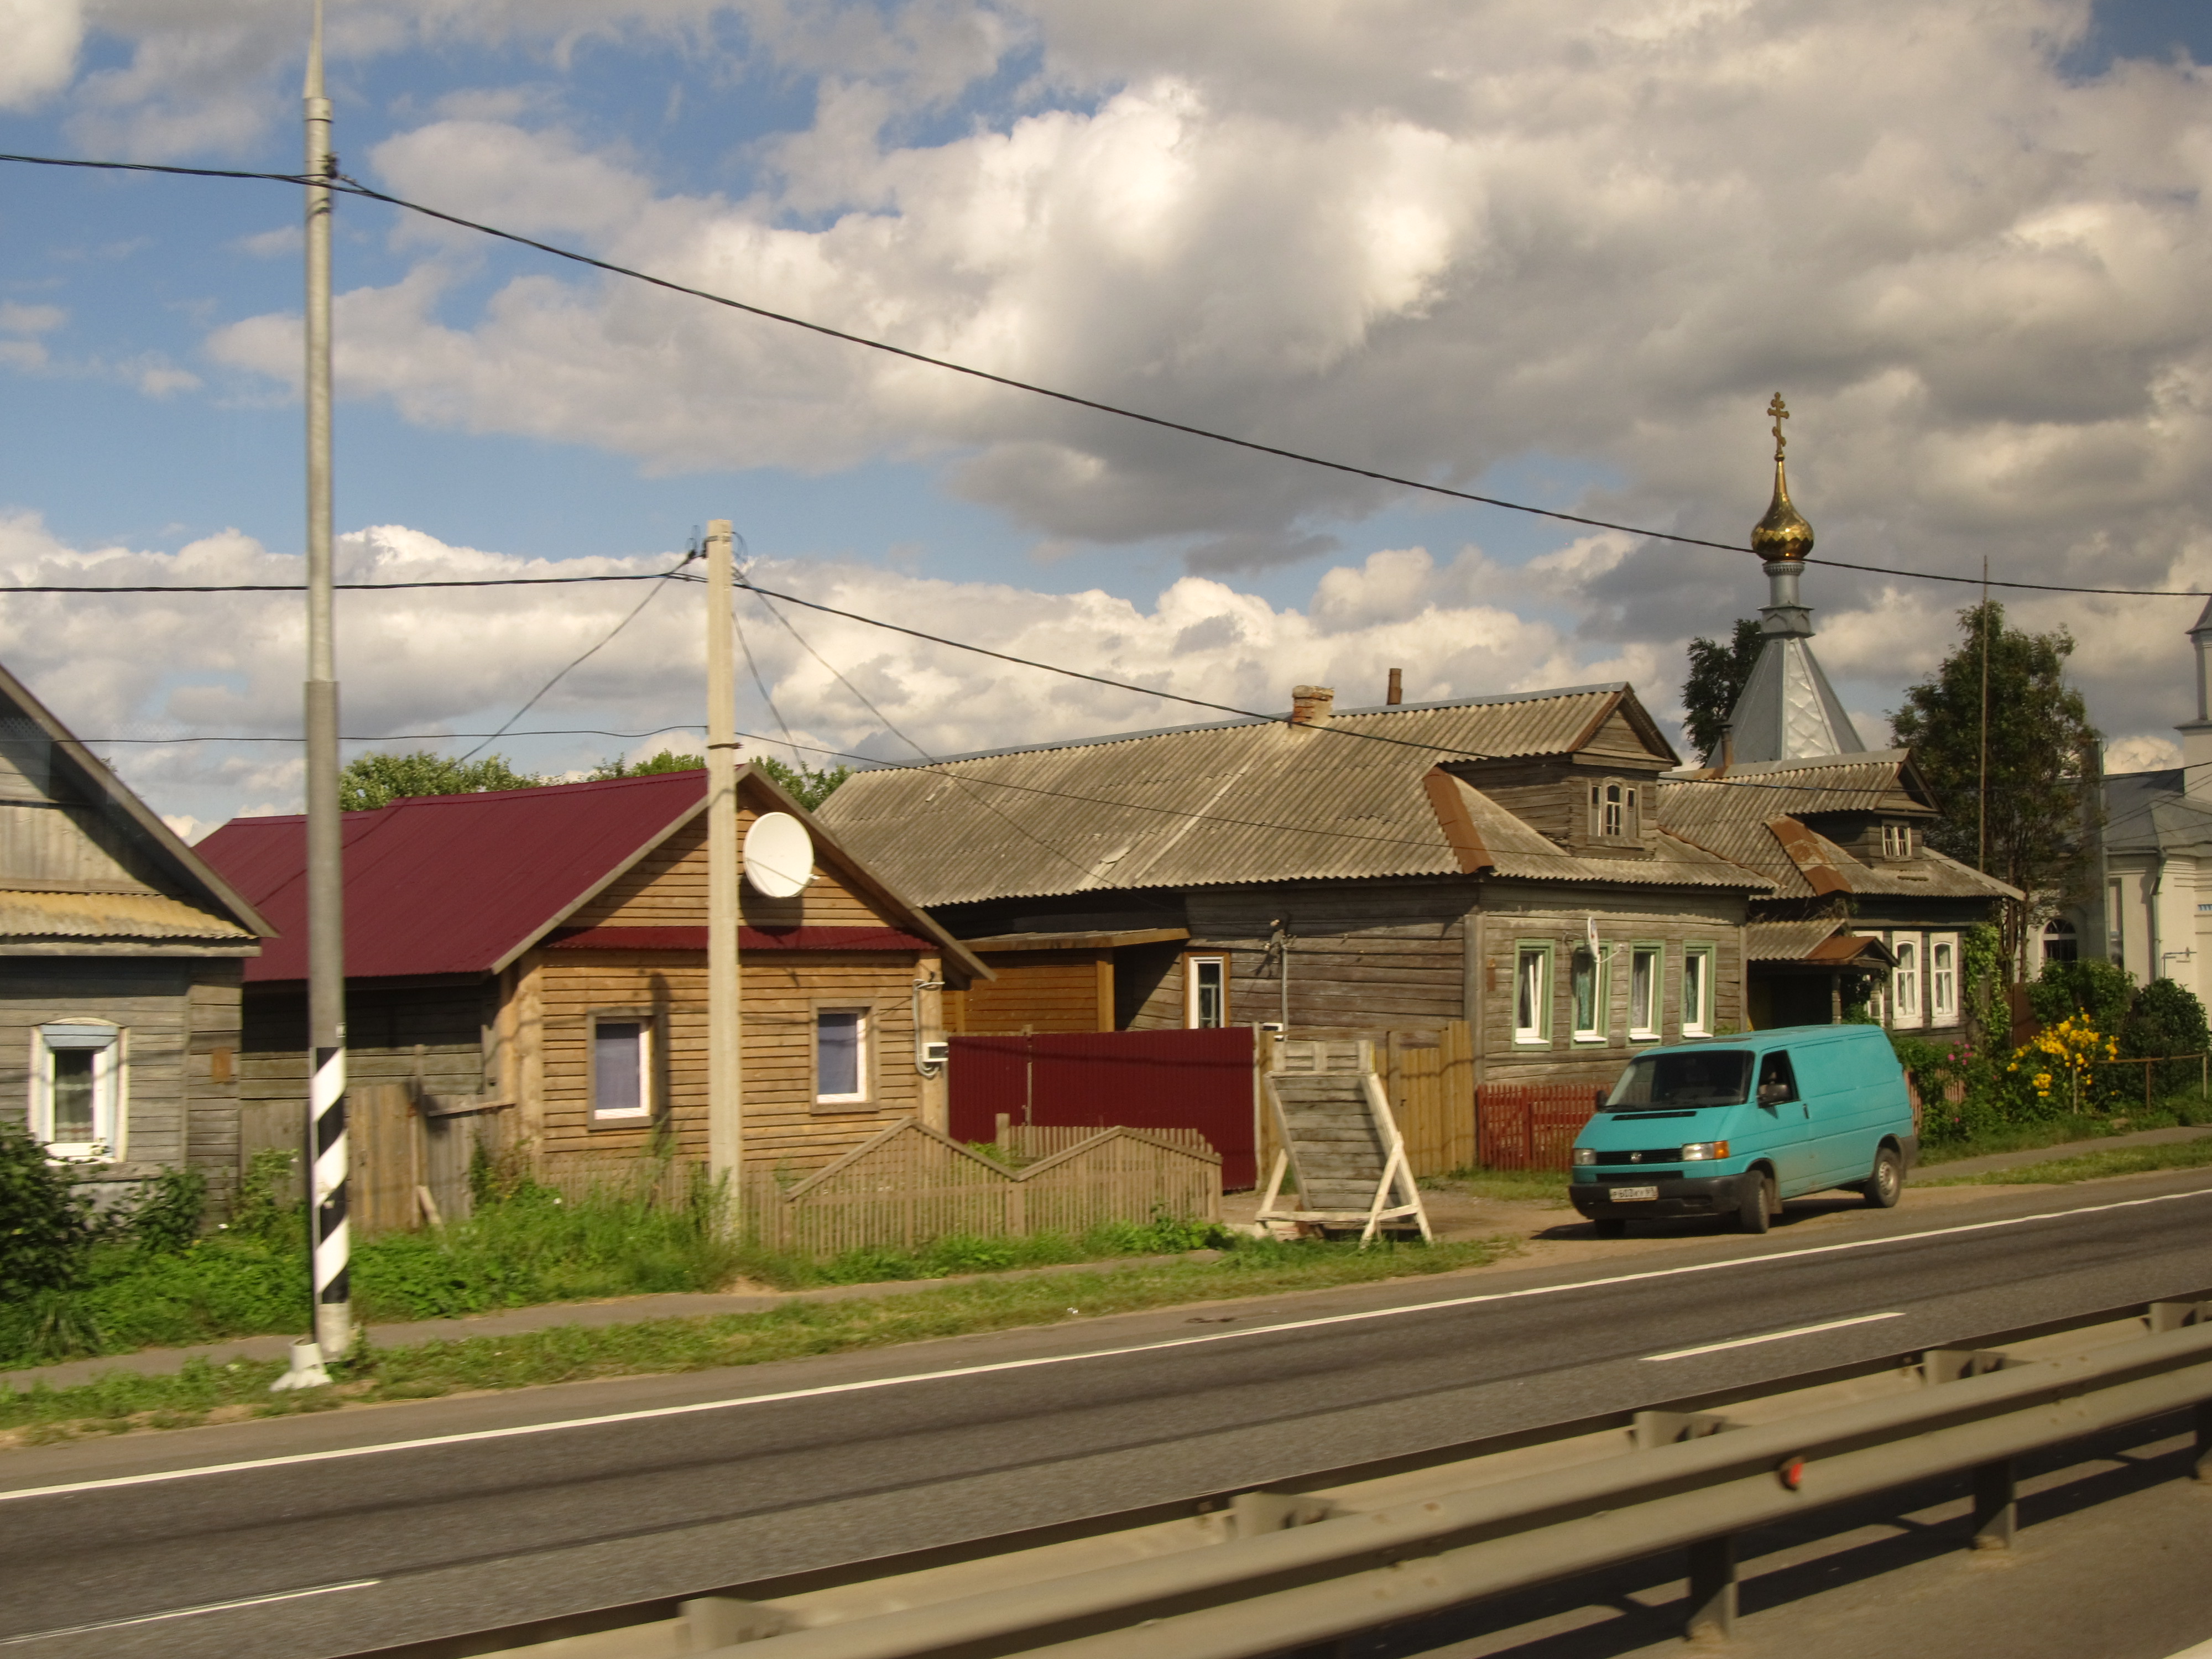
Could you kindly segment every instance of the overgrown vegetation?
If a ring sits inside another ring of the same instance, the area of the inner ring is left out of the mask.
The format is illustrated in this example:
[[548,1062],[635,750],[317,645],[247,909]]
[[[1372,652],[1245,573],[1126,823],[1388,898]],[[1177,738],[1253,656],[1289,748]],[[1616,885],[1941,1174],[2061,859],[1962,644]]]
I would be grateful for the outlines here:
[[2062,1184],[2123,1175],[2212,1165],[2212,1137],[2161,1144],[2110,1148],[2007,1170],[1971,1176],[1935,1176],[1922,1183],[1929,1185]]
[[[696,1177],[670,1203],[666,1165],[647,1158],[634,1177],[574,1200],[487,1159],[472,1170],[477,1212],[465,1223],[356,1242],[351,1261],[356,1315],[368,1322],[410,1322],[544,1304],[667,1292],[719,1291],[744,1283],[773,1289],[928,1279],[1233,1246],[1235,1237],[1217,1224],[1168,1218],[1097,1228],[1081,1237],[942,1238],[916,1250],[860,1249],[823,1261],[757,1249],[730,1226],[720,1188]],[[98,1219],[26,1135],[0,1140],[0,1194],[24,1194],[8,1202],[6,1304],[0,1311],[0,1366],[306,1328],[310,1310],[304,1208],[284,1201],[291,1155],[276,1150],[256,1155],[228,1223],[203,1235],[204,1188],[195,1176],[165,1176],[128,1216]]]
[[[340,774],[340,808],[347,811],[379,809],[401,799],[528,788],[569,781],[562,776],[518,771],[507,757],[495,753],[471,762],[420,749],[405,754],[378,751],[358,756]],[[816,810],[853,771],[843,766],[817,769],[760,755],[751,761],[809,811]],[[704,756],[665,749],[635,763],[617,757],[601,761],[587,776],[591,781],[703,769]]]
[[1943,1045],[1905,1033],[1892,1033],[1892,1042],[1924,1102],[1923,1137],[1932,1149],[1972,1144],[1975,1151],[2000,1150],[2008,1133],[2046,1124],[2066,1130],[2044,1144],[2109,1131],[2118,1116],[2136,1127],[2212,1120],[2212,1103],[2203,1085],[2212,1041],[2203,1006],[2186,987],[2168,979],[2138,987],[2126,970],[2104,960],[2048,963],[2027,994],[2041,1030],[2015,1051],[2004,1047],[2005,1019],[1987,1012],[1985,987],[1996,981],[1986,938],[1975,937],[1966,952],[1970,1007],[1984,1036]]
[[156,1377],[116,1371],[85,1386],[0,1390],[0,1430],[33,1441],[331,1408],[349,1403],[434,1397],[447,1393],[747,1364],[1165,1307],[1437,1273],[1485,1265],[1512,1253],[1518,1243],[1507,1237],[1428,1245],[1382,1242],[1362,1250],[1347,1243],[1282,1243],[1237,1237],[1217,1259],[1022,1279],[984,1279],[888,1297],[786,1304],[767,1312],[587,1328],[571,1324],[534,1334],[367,1350],[333,1367],[336,1387],[272,1397],[267,1389],[281,1363],[189,1364],[178,1373]]

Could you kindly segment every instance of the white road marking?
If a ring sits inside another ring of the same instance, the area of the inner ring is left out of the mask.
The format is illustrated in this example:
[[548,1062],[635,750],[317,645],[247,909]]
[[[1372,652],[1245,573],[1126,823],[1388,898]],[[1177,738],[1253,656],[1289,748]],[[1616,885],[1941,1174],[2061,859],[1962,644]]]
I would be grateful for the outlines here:
[[2058,1211],[1593,1279],[1569,1284],[1498,1291],[1062,1354],[1049,1355],[577,1418],[51,1485],[0,1492],[0,1503],[170,1482],[177,1480],[639,1422],[1134,1355],[1310,1329],[1698,1274],[1797,1261],[1808,1257],[1859,1250],[2187,1200],[2212,1198],[2212,1188]]
[[1686,1358],[1835,1330],[1904,1316],[1902,1310],[1869,1314],[1784,1330],[1731,1340],[1668,1352],[1642,1356],[1644,1363],[1656,1363]]
[[148,1614],[27,1633],[0,1638],[1,1646],[87,1634],[215,1613],[240,1609],[374,1586],[382,1581],[376,1579],[363,1579],[195,1606]]

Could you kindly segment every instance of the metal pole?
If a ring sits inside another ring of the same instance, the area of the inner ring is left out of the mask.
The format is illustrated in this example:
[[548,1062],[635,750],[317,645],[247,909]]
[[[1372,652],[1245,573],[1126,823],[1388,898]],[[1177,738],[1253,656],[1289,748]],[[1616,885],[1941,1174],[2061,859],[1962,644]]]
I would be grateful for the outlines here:
[[742,1205],[742,1024],[740,930],[740,855],[738,844],[732,638],[733,540],[729,520],[709,522],[706,537],[707,574],[708,896],[708,1132],[710,1173],[726,1180],[732,1203]]
[[[305,693],[310,1048],[313,1249],[315,1337],[326,1358],[343,1354],[352,1343],[349,1279],[348,1174],[343,918],[342,827],[338,805],[337,696],[334,650],[331,462],[331,192],[322,185],[307,186],[306,220],[305,390],[307,476],[307,669]],[[323,84],[323,0],[316,0],[305,90],[305,173],[311,178],[329,177],[337,168],[330,144],[331,111]]]
[[1980,714],[1979,720],[1979,759],[1978,778],[1978,870],[1987,872],[1986,806],[1987,803],[1989,642],[1988,638],[1988,559],[1985,554],[1983,562],[1982,601],[1978,619],[1979,625]]

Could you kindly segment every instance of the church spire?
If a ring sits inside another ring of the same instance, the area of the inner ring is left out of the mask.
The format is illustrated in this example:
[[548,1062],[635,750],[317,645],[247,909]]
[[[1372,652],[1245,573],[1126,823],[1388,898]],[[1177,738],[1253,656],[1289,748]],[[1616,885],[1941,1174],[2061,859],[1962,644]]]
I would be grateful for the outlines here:
[[1763,648],[1731,716],[1733,757],[1737,763],[1796,760],[1863,751],[1863,745],[1812,651],[1810,611],[1800,602],[1799,579],[1814,541],[1812,526],[1790,500],[1784,458],[1787,443],[1781,423],[1790,416],[1778,392],[1767,408],[1775,439],[1775,490],[1766,514],[1752,532],[1752,550],[1759,555],[1770,582],[1770,603],[1761,610]]

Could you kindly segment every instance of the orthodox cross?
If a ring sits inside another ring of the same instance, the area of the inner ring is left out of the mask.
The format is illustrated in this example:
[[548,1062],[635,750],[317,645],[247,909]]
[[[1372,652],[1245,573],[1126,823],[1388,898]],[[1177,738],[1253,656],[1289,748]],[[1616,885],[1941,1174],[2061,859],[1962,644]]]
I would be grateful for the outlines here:
[[1766,411],[1775,420],[1772,430],[1777,441],[1776,459],[1781,459],[1786,446],[1786,440],[1780,422],[1791,417],[1778,391],[1774,396]]

